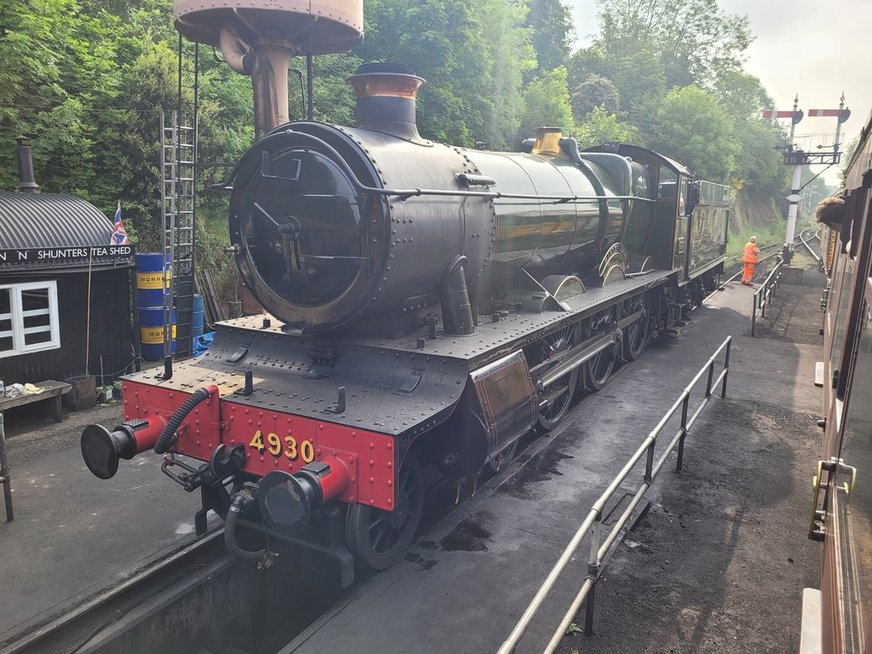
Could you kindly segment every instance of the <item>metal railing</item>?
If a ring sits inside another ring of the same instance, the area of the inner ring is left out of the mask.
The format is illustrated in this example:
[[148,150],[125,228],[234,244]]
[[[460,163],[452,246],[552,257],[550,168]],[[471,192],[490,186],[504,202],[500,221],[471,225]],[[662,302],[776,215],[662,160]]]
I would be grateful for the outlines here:
[[767,305],[774,296],[779,284],[782,274],[783,263],[780,259],[770,272],[766,279],[754,293],[753,300],[751,322],[751,337],[755,337],[755,331],[757,319],[757,314],[759,309],[761,317],[765,318],[765,310]]
[[[678,446],[676,471],[682,470],[685,437],[712,396],[712,390],[721,384],[721,397],[725,398],[732,337],[727,337],[689,384],[590,509],[587,515],[510,634],[499,649],[497,654],[511,654],[535,617],[579,547],[582,540],[590,533],[590,553],[586,577],[570,606],[544,650],[545,654],[551,654],[557,647],[585,600],[585,635],[592,635],[596,584],[609,556],[620,541],[621,532],[630,520],[670,454]],[[603,515],[605,507],[644,456],[645,462],[644,477],[622,514],[602,540]],[[654,449],[659,435],[669,421],[680,410],[680,427],[656,462]],[[707,371],[705,396],[692,415],[688,418],[690,395],[696,385]],[[724,352],[723,368],[715,380],[714,376],[716,359]]]
[[[11,473],[7,463],[4,417],[0,412],[0,484],[3,488],[6,516],[6,521],[11,522],[14,518],[14,514],[12,500]],[[3,393],[0,393],[1,398]]]

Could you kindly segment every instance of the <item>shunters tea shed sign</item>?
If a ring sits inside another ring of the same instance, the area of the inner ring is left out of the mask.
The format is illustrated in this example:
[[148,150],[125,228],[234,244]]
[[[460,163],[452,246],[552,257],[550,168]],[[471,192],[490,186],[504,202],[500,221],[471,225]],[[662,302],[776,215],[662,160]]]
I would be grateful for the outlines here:
[[133,253],[133,247],[129,245],[109,245],[105,246],[53,247],[37,248],[13,249],[0,249],[0,264],[13,264],[40,263],[69,261],[78,264],[92,260],[99,260],[103,262],[107,259],[129,259]]

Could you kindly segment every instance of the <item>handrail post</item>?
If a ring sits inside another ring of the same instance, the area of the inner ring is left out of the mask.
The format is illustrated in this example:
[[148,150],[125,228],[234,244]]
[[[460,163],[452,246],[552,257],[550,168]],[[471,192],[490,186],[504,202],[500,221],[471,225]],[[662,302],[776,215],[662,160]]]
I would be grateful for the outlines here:
[[681,422],[680,427],[681,435],[679,439],[676,466],[676,471],[680,472],[682,470],[684,445],[687,432],[687,419],[690,395],[691,393],[687,392],[682,403]]
[[754,337],[755,333],[755,328],[757,308],[757,294],[755,293],[753,297],[752,309],[751,328],[751,337]]
[[5,446],[6,446],[4,423],[4,417],[2,412],[0,412],[0,484],[3,488],[6,516],[6,521],[10,522],[14,520],[14,516],[12,500],[11,475],[8,465]]
[[729,371],[729,367],[731,348],[732,339],[728,338],[727,342],[726,349],[724,364],[724,374],[723,378],[721,394],[721,399],[726,397],[727,382]]
[[585,600],[585,617],[584,632],[585,636],[589,637],[593,635],[593,625],[595,605],[595,598],[597,585],[595,582],[590,590],[586,599]]
[[653,481],[653,476],[654,449],[656,442],[656,437],[650,444],[647,449],[646,456],[646,464],[644,476],[644,481],[649,484]]
[[714,361],[712,360],[709,365],[707,383],[705,397],[708,398],[712,396],[712,386],[714,370]]
[[593,625],[595,606],[595,596],[600,567],[599,550],[601,541],[602,519],[602,515],[598,513],[592,527],[590,537],[591,549],[588,564],[588,572],[587,577],[593,581],[589,594],[585,600],[585,621],[584,632],[586,636],[593,636]]

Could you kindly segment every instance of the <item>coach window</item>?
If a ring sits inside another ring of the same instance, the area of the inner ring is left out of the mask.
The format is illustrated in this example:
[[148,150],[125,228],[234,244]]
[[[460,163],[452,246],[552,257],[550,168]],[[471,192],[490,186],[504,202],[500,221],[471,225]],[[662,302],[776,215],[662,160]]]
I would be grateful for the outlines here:
[[10,285],[0,285],[0,358],[56,348],[60,348],[56,281]]

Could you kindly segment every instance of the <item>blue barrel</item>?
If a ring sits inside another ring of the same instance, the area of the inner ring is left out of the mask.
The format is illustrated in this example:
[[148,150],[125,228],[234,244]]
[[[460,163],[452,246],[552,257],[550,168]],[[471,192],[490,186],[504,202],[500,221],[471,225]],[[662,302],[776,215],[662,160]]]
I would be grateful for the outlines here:
[[164,281],[164,268],[162,264],[162,253],[140,252],[135,254],[136,264],[136,277],[137,299],[139,307],[162,307],[164,303],[164,294],[169,295],[171,275],[171,259],[166,256],[166,277]]
[[[145,360],[153,361],[163,359],[164,355],[164,312],[163,307],[139,307],[141,354]],[[174,355],[176,349],[176,312],[173,308],[171,320],[171,350]]]
[[192,333],[194,338],[198,337],[204,333],[204,300],[201,294],[195,294],[193,298]]

